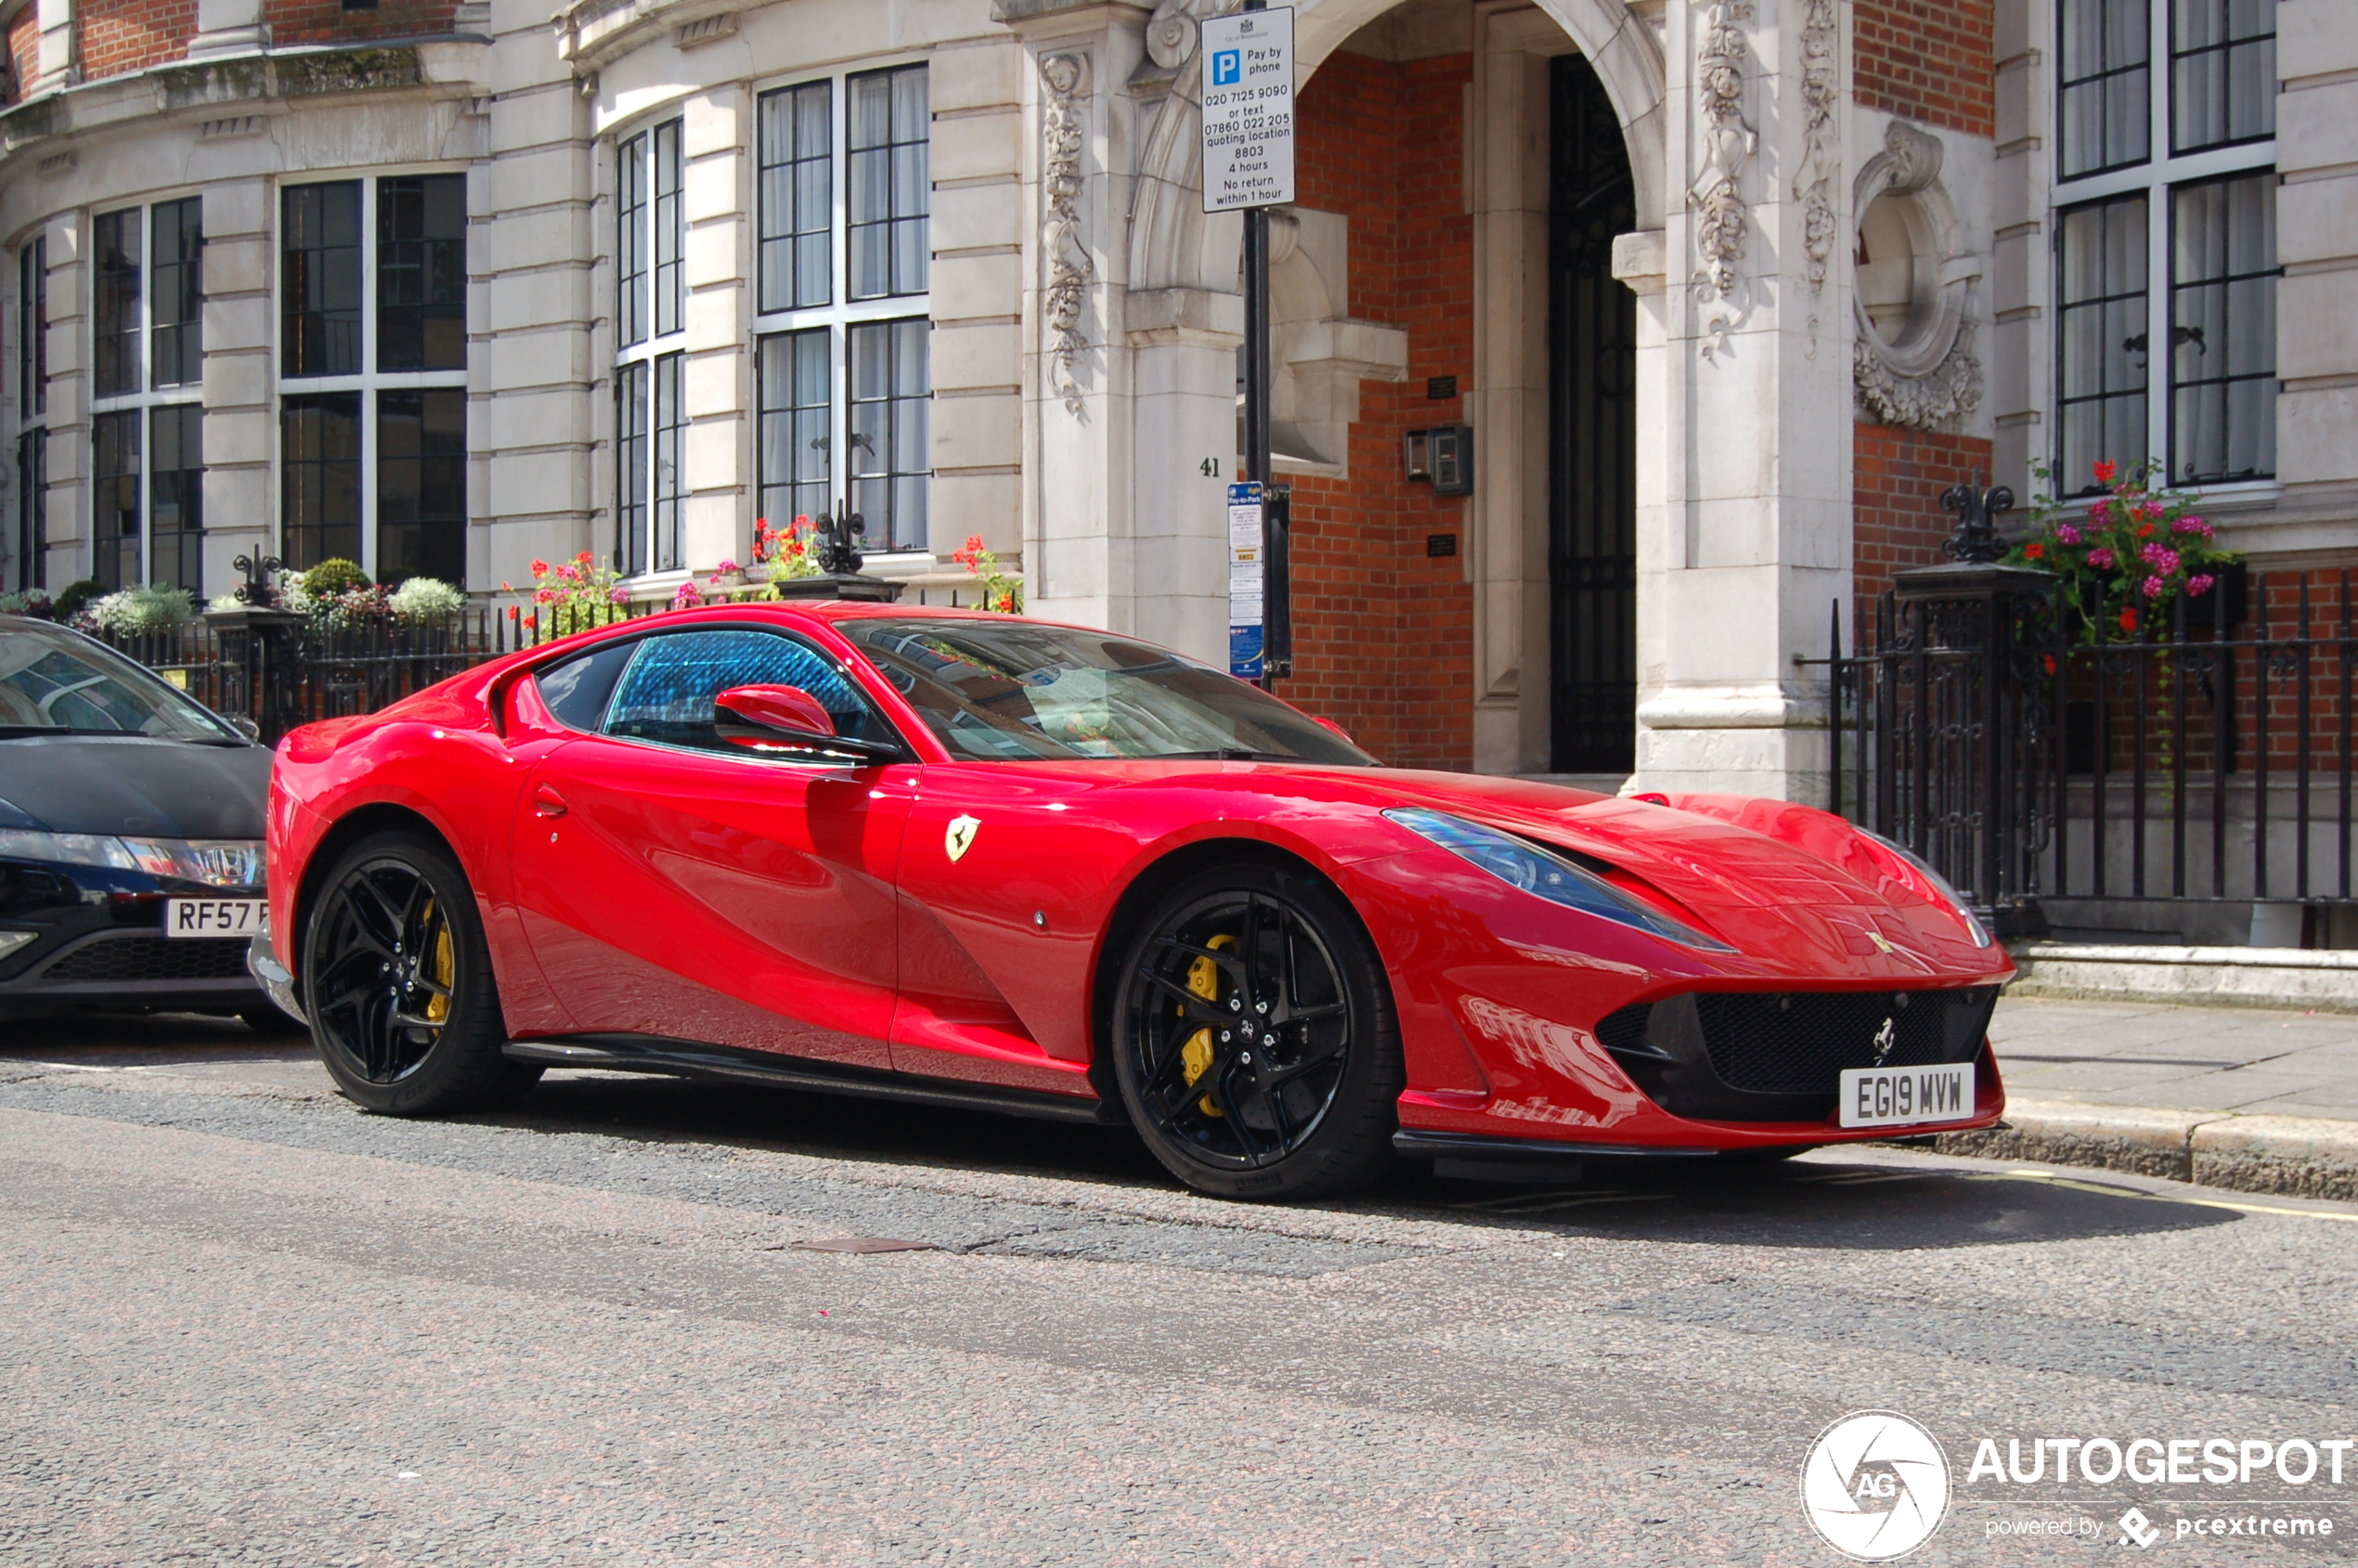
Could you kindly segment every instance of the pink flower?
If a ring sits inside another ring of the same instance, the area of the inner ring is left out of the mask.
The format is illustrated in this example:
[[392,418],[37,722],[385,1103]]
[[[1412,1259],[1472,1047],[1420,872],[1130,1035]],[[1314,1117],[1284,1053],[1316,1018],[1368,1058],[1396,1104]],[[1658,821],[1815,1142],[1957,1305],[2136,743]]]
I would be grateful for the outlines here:
[[2092,522],[2101,525],[2108,521],[2110,516],[2110,500],[2104,499],[2100,499],[2092,503],[2089,515]]
[[617,605],[628,604],[629,596],[627,590],[619,585],[610,590],[608,599],[611,603]]
[[2179,570],[2182,559],[2180,554],[2157,541],[2146,545],[2141,552],[2141,559],[2157,574],[2167,576]]
[[2165,514],[2166,508],[2160,500],[2149,499],[2141,504],[2138,510],[2144,516],[2149,519],[2157,520]]
[[2198,597],[2208,592],[2215,584],[2215,577],[2209,574],[2198,574],[2189,578],[2186,587],[2186,591],[2190,597]]
[[2076,546],[2081,544],[2083,537],[2079,529],[2068,522],[2058,524],[2056,537],[2059,542],[2067,546]]
[[2146,598],[2153,599],[2160,597],[2167,590],[2166,578],[2160,575],[2144,578],[2142,584],[2142,591]]
[[717,572],[724,574],[740,570],[740,565],[732,559],[725,558],[720,561],[716,568]]
[[2099,546],[2090,551],[2088,560],[2091,566],[2100,569],[2108,569],[2114,566],[2116,559],[2115,554],[2109,548]]
[[703,603],[703,595],[693,580],[680,583],[672,602],[673,609],[682,609],[695,607]]

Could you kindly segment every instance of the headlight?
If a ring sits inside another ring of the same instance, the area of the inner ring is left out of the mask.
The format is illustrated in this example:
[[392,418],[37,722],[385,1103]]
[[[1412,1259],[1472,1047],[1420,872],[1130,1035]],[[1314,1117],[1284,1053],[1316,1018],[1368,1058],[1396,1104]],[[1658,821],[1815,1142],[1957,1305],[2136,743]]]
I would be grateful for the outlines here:
[[1707,951],[1732,952],[1732,948],[1647,906],[1605,880],[1566,860],[1522,838],[1437,811],[1420,809],[1397,809],[1384,811],[1386,818],[1448,849],[1517,888],[1560,905],[1637,928],[1662,939]]
[[1976,947],[1987,948],[1992,945],[1992,937],[1950,883],[1926,862],[1903,846],[1879,834],[1861,828],[1859,832],[1873,839],[1909,864],[1945,900],[1964,926]]
[[0,829],[0,857],[144,872],[156,876],[224,887],[260,885],[265,879],[265,844],[259,840],[223,840],[141,838]]

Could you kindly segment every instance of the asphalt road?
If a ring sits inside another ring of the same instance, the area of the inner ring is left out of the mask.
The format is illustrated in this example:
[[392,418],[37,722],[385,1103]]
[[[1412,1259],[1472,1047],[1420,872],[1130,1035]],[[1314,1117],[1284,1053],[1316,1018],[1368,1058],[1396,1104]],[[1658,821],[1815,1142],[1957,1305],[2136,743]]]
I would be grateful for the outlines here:
[[[2312,1440],[2358,1437],[2358,1210],[1874,1149],[1700,1172],[1595,1172],[1579,1186],[1517,1190],[1407,1176],[1367,1202],[1296,1210],[1222,1204],[1179,1191],[1128,1137],[1111,1133],[606,1075],[552,1075],[515,1116],[443,1124],[368,1118],[334,1095],[307,1051],[258,1042],[235,1024],[150,1020],[97,1035],[0,1027],[0,1563],[363,1564],[1838,1563],[1804,1518],[1796,1476],[1820,1429],[1863,1407],[1911,1415],[1941,1441],[1955,1484],[1943,1527],[1909,1563],[2053,1562],[2143,1556],[2222,1564],[2340,1558],[2358,1541],[2358,1449],[2340,1485],[2260,1474],[2226,1484],[2018,1484],[1966,1476],[1980,1440]],[[2175,1538],[2179,1519],[2333,1518],[2333,1537]],[[937,1250],[843,1256],[792,1244],[846,1235],[925,1240]],[[2134,1504],[2162,1531],[2150,1554],[2121,1543],[2117,1519]],[[2086,1536],[1992,1535],[2001,1524],[2085,1522]]]

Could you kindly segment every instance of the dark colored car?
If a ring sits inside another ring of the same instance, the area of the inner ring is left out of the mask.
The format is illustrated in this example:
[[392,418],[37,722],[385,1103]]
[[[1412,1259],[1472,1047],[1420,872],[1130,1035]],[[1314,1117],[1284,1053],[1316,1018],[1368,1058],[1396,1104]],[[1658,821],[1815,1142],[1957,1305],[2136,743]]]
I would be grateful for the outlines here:
[[158,677],[94,639],[45,622],[0,616],[0,1018],[87,1010],[190,1011],[236,1016],[272,1033],[301,1027],[269,1002],[244,963],[250,938],[266,917],[263,839],[271,752]]

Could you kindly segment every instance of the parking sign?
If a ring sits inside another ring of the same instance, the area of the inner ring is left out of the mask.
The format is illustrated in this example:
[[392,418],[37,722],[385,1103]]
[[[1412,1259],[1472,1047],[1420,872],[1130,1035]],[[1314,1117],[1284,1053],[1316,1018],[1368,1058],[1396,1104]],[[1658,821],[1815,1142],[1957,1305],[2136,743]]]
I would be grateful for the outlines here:
[[1203,203],[1206,213],[1285,204],[1296,200],[1292,8],[1285,7],[1207,19],[1200,33],[1207,74],[1202,89]]

